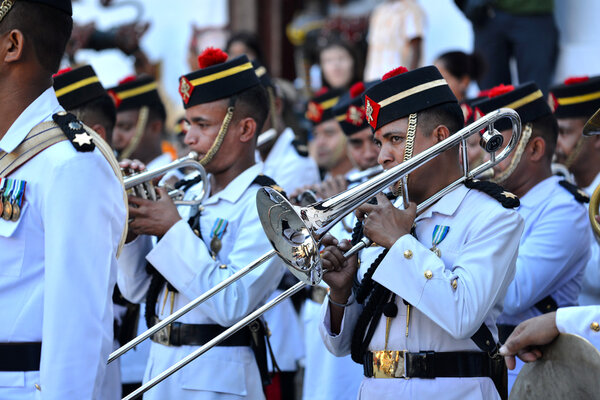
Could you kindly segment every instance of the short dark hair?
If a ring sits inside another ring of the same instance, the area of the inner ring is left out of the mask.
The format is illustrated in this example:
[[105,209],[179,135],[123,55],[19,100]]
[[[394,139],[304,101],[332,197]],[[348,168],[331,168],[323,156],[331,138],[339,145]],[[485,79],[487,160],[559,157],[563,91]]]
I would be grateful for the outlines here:
[[149,114],[149,119],[152,120],[158,120],[162,122],[164,124],[166,120],[166,110],[162,102],[160,103],[153,103],[149,105],[148,104]]
[[234,118],[238,120],[240,119],[249,117],[255,120],[257,125],[257,131],[255,135],[256,137],[261,132],[268,115],[269,109],[268,96],[266,91],[262,85],[256,85],[236,95]]
[[452,51],[441,54],[437,59],[451,75],[459,79],[467,75],[472,80],[479,80],[483,75],[486,69],[485,61],[482,56],[477,53],[470,54],[460,51]]
[[432,107],[418,113],[417,123],[425,136],[429,136],[435,127],[442,125],[446,126],[449,130],[451,135],[457,132],[464,127],[464,117],[461,109],[458,103],[445,103]]
[[256,55],[257,61],[264,65],[264,59],[259,37],[255,34],[251,32],[245,31],[240,31],[232,33],[227,42],[225,48],[228,52],[233,42],[240,42],[253,51]]
[[541,137],[546,143],[545,154],[549,161],[551,161],[556,147],[559,129],[557,121],[553,114],[548,114],[532,122],[532,137]]
[[68,41],[71,35],[73,24],[72,17],[66,13],[48,5],[26,1],[15,1],[12,7],[0,24],[0,35],[16,28],[22,32],[26,41],[31,41],[32,48],[38,61],[43,68],[51,73],[57,72]]
[[74,110],[68,110],[74,113],[88,125],[101,124],[106,130],[106,140],[110,145],[112,142],[112,134],[116,121],[116,109],[113,101],[109,95],[107,95],[97,98]]

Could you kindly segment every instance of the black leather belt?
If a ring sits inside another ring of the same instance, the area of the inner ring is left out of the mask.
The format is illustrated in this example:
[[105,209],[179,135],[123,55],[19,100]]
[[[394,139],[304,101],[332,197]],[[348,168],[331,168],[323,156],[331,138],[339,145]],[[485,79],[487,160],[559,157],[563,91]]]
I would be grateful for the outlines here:
[[[224,332],[227,328],[214,324],[184,324],[175,322],[151,336],[151,340],[157,343],[167,346],[180,346],[184,345],[195,346],[202,346],[220,334]],[[244,328],[217,345],[226,347],[235,346],[250,346],[251,342],[251,334],[248,328]],[[155,319],[157,323],[160,320]]]
[[[504,362],[502,357],[493,358],[484,352],[469,351],[457,352],[440,352],[428,351],[415,353],[392,351],[384,352],[380,351],[375,353],[368,351],[363,357],[364,376],[369,377],[406,378],[418,378],[431,379],[441,377],[489,377],[493,379],[499,374],[503,373]],[[390,360],[384,358],[391,355]]]
[[40,368],[41,350],[42,342],[23,342],[21,343],[0,343],[0,371],[38,371]]

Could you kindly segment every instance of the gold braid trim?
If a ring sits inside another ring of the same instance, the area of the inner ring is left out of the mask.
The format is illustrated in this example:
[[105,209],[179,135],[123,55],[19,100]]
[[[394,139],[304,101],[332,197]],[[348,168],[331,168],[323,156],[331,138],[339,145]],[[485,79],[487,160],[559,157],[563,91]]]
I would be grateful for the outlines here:
[[[413,113],[409,115],[407,133],[407,135],[404,152],[403,161],[404,162],[412,158],[414,149],[414,143],[416,134],[417,122],[417,113]],[[403,193],[402,184],[401,180],[394,185],[393,190],[394,195],[398,197],[403,197]],[[408,174],[406,177],[406,181],[408,181]]]
[[3,0],[1,4],[0,5],[0,20],[1,22],[13,6],[14,2],[13,0]]
[[510,177],[516,168],[520,161],[525,148],[529,141],[532,133],[532,123],[527,123],[524,128],[519,142],[513,156],[507,169],[499,173],[499,174],[490,180],[495,183],[500,184]]
[[148,120],[149,116],[149,106],[142,106],[140,109],[136,126],[135,136],[132,138],[130,142],[120,154],[119,156],[119,160],[128,159],[138,146],[144,134]]
[[565,160],[564,166],[568,169],[570,168],[578,157],[586,142],[587,142],[585,137],[581,136],[578,140],[573,150],[569,156],[568,156],[566,162]]
[[220,148],[223,142],[225,135],[228,131],[228,127],[233,117],[234,106],[228,107],[226,115],[222,123],[221,127],[217,136],[211,147],[205,156],[199,161],[201,165],[205,166],[211,161]]
[[271,122],[272,126],[276,131],[278,133],[280,132],[279,127],[278,121],[276,117],[276,110],[275,95],[274,91],[272,87],[267,87],[266,89],[268,94],[269,102],[269,112],[271,116]]

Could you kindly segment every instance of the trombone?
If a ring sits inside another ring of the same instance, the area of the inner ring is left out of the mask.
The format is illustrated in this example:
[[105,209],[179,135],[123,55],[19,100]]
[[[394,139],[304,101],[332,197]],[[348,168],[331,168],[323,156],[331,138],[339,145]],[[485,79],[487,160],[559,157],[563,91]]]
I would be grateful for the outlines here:
[[169,195],[174,201],[175,205],[198,206],[208,197],[210,191],[208,182],[207,174],[203,166],[198,160],[198,156],[196,152],[190,152],[189,154],[161,167],[150,170],[132,174],[124,178],[124,185],[126,190],[139,197],[156,201],[156,195],[152,181],[154,178],[159,177],[170,171],[185,167],[192,167],[199,173],[203,186],[202,191],[195,200],[183,200],[184,193],[181,189],[176,189],[169,191]]
[[[314,285],[320,282],[324,273],[319,253],[319,242],[330,229],[346,215],[378,193],[443,152],[463,142],[463,176],[418,206],[418,211],[422,211],[466,180],[475,177],[484,170],[492,167],[507,157],[517,144],[521,134],[521,123],[518,115],[513,109],[501,109],[490,113],[441,142],[406,161],[345,192],[306,207],[295,207],[280,193],[270,188],[263,188],[257,192],[257,209],[265,232],[275,249],[264,255],[199,297],[112,354],[109,362],[113,360],[135,345],[180,317],[225,287],[257,267],[275,254],[279,255],[287,265],[289,270],[301,281],[292,287],[239,321],[222,333],[146,383],[123,399],[128,400],[136,398],[244,327],[270,309],[308,285]],[[480,143],[490,155],[490,160],[471,171],[469,171],[465,142],[468,137],[479,132],[485,129]],[[503,137],[494,127],[494,123],[501,118],[510,118],[512,125],[512,135],[508,144],[496,157],[495,153],[503,146]],[[353,254],[368,244],[363,241],[347,252],[346,256]]]
[[[600,184],[594,191],[590,198],[589,207],[589,219],[596,239],[600,242],[600,224],[596,220],[596,216],[599,216],[600,196]],[[586,123],[583,129],[583,136],[588,137],[600,135],[600,108]]]

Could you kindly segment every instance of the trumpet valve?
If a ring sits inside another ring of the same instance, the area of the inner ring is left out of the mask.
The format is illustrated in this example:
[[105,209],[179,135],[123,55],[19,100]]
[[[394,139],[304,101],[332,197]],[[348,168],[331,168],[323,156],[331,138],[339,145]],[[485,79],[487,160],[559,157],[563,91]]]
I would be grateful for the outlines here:
[[493,153],[499,150],[503,144],[504,140],[503,136],[495,129],[490,130],[486,130],[482,135],[480,141],[480,145],[485,151],[489,153]]

